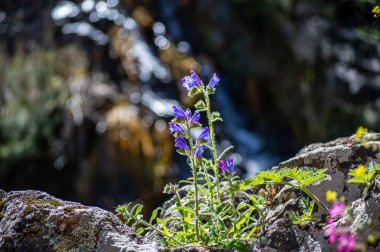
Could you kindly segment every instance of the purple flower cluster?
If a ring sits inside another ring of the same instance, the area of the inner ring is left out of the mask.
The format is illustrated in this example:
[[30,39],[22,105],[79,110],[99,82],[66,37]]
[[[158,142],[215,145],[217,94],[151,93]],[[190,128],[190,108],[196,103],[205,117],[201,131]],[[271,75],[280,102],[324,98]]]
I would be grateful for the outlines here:
[[[186,76],[181,79],[183,85],[189,92],[191,88],[196,87],[203,85],[202,81],[201,80],[197,74],[192,70],[190,72],[190,76]],[[209,82],[208,86],[212,88],[213,87],[214,87],[218,84],[220,80],[217,76],[215,72]]]
[[182,81],[183,85],[188,91],[193,87],[195,87],[201,85],[202,82],[201,81],[197,74],[192,70],[190,72],[190,76],[187,76],[183,77],[181,81]]
[[[171,133],[175,136],[175,147],[176,147],[183,152],[190,154],[190,146],[188,141],[191,141],[190,137],[186,135],[186,131],[192,128],[200,126],[199,122],[200,118],[200,114],[197,110],[193,115],[189,108],[185,111],[179,107],[173,106],[173,113],[175,117],[169,124],[169,128]],[[209,128],[205,127],[198,137],[195,143],[194,150],[194,157],[199,158],[203,153],[203,143],[207,142],[209,137]]]
[[228,158],[227,160],[219,160],[218,163],[218,168],[223,172],[227,172],[227,171],[231,173],[234,171],[234,163],[232,158]]

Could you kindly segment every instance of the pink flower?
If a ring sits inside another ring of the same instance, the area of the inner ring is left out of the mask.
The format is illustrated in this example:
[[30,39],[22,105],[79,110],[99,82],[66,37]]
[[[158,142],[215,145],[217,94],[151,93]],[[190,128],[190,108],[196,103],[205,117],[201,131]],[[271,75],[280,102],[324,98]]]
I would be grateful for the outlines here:
[[327,230],[326,233],[328,237],[328,242],[331,243],[335,242],[337,237],[336,230],[335,226],[334,225],[330,225]]
[[332,203],[332,208],[328,211],[331,218],[334,218],[338,216],[342,215],[342,214],[344,211],[346,207],[345,203],[343,202],[336,201]]
[[337,251],[340,252],[349,252],[354,248],[355,244],[355,238],[356,238],[354,234],[343,234],[339,236],[338,239]]

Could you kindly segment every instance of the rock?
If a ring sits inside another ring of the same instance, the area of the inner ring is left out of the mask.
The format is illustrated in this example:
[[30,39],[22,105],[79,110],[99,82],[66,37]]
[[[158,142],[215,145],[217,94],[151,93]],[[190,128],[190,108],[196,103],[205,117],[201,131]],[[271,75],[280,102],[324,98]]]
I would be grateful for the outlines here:
[[304,148],[294,157],[279,164],[277,168],[290,167],[309,167],[326,168],[328,169],[327,173],[331,176],[332,180],[327,180],[311,187],[310,190],[320,199],[326,204],[325,197],[327,190],[335,190],[340,196],[344,196],[348,202],[355,201],[361,197],[363,190],[363,186],[356,184],[347,183],[348,177],[348,172],[353,168],[360,164],[366,163],[371,161],[380,163],[380,134],[376,133],[370,133],[365,135],[362,141],[356,141],[354,136],[344,138],[340,138],[330,142],[324,143],[312,144]]
[[[369,234],[378,235],[380,230],[380,175],[377,176],[373,186],[365,198],[363,195],[363,187],[356,184],[347,183],[349,170],[360,164],[366,163],[372,161],[380,164],[380,134],[374,133],[370,133],[365,135],[361,141],[356,141],[354,136],[339,139],[326,143],[311,144],[300,151],[295,157],[283,162],[278,165],[275,169],[287,167],[307,167],[328,168],[327,173],[331,175],[331,180],[321,182],[320,184],[309,188],[315,194],[325,203],[325,194],[327,190],[333,190],[337,191],[339,196],[344,196],[350,209],[338,222],[338,226],[348,226],[352,232],[356,234],[357,242],[365,243]],[[273,216],[269,219],[264,228],[265,232],[259,237],[259,241],[254,247],[253,251],[332,251],[336,251],[336,245],[328,243],[325,236],[326,227],[317,226],[318,223],[310,223],[302,228],[294,224],[281,214],[281,209],[286,207],[286,202],[279,205],[270,211],[274,213],[278,212],[277,219]],[[367,247],[367,251],[380,251],[379,243],[373,246]],[[319,217],[323,212],[321,208],[318,215]]]
[[[192,245],[165,250],[153,241],[158,238],[158,233],[152,232],[144,238],[138,235],[118,219],[114,214],[95,207],[89,207],[76,203],[59,200],[45,193],[37,191],[22,191],[6,193],[0,189],[0,251],[171,251],[175,252],[190,251],[229,251],[213,247],[205,247]],[[309,188],[324,201],[326,190],[336,190],[340,196],[344,196],[351,210],[346,212],[344,216],[336,222],[338,226],[347,227],[356,234],[357,241],[368,247],[366,251],[380,251],[380,247],[378,243],[369,247],[365,243],[369,234],[380,236],[380,175],[377,175],[373,185],[365,196],[362,188],[356,184],[347,184],[349,170],[359,164],[374,161],[380,163],[380,134],[370,133],[364,135],[360,141],[355,140],[354,136],[339,139],[326,143],[312,144],[301,150],[295,157],[281,163],[272,169],[287,167],[307,167],[328,168],[327,173],[331,175],[331,180],[323,182],[316,186]],[[298,210],[298,199],[302,196],[300,192],[281,189],[283,195],[267,206],[267,215],[262,227],[263,231],[257,239],[251,241],[252,251],[266,252],[283,251],[301,251],[305,252],[332,251],[336,250],[336,244],[328,243],[325,236],[326,226],[324,221],[307,221],[298,226],[289,219],[290,212]],[[161,214],[167,217],[176,212],[171,210],[175,203],[173,199],[165,203]],[[182,188],[180,192],[181,197],[186,197],[186,188]],[[257,192],[256,188],[251,188],[246,193]],[[322,209],[317,209],[318,217],[323,213]],[[245,197],[236,197],[241,201]]]
[[76,203],[60,200],[40,191],[15,191],[7,193],[2,196],[0,189],[0,251],[110,251],[157,251],[159,248],[155,242],[147,241],[121,222],[115,215],[111,213],[96,207],[89,207]]

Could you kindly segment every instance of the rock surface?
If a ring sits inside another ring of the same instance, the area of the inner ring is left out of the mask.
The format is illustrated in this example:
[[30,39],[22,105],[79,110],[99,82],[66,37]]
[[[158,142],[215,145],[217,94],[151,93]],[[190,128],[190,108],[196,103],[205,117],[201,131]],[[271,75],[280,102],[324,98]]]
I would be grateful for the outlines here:
[[76,203],[60,200],[40,191],[15,191],[7,193],[0,190],[0,251],[96,251],[157,251],[158,247],[156,243],[147,241],[121,222],[115,215],[99,208],[93,207],[89,207]]
[[[6,193],[0,190],[0,251],[159,251],[163,249],[154,242],[154,237],[144,238],[138,235],[125,225],[113,214],[98,208],[84,206],[77,203],[62,201],[42,192],[34,191],[22,191]],[[367,195],[363,196],[363,188],[355,184],[347,184],[349,170],[360,164],[372,161],[380,164],[380,134],[371,133],[364,135],[360,141],[355,140],[354,136],[339,139],[323,144],[313,144],[306,147],[298,153],[295,157],[281,163],[273,169],[285,167],[307,167],[328,168],[327,174],[331,175],[331,180],[324,181],[310,189],[324,201],[326,190],[336,190],[340,196],[345,196],[350,209],[337,223],[348,228],[356,234],[358,242],[367,247],[367,251],[380,251],[379,243],[373,245],[365,244],[369,233],[380,237],[380,175],[377,176]],[[289,211],[297,207],[296,194],[283,201],[268,206],[268,214],[265,220],[262,234],[252,246],[252,251],[268,252],[273,251],[301,251],[305,252],[324,251],[336,251],[336,245],[328,243],[325,236],[326,227],[323,222],[308,222],[301,225],[294,224],[289,218]],[[215,248],[208,248],[196,246],[188,246],[169,250],[178,252],[187,251],[228,251]],[[170,200],[163,207],[170,209]],[[322,209],[318,209],[317,216],[322,216]]]

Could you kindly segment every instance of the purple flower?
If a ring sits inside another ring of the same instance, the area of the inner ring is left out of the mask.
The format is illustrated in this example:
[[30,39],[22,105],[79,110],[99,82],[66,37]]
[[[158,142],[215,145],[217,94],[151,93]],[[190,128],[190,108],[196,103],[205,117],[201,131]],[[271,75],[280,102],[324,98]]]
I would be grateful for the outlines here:
[[226,162],[225,160],[219,160],[218,163],[218,167],[221,171],[225,172],[227,171],[227,167]]
[[195,149],[194,154],[195,158],[199,158],[202,154],[204,150],[203,151],[203,147],[202,145],[198,145]]
[[355,238],[356,238],[354,234],[343,234],[339,236],[338,239],[337,251],[340,252],[349,252],[354,248],[355,244]]
[[169,126],[171,134],[172,133],[179,133],[184,132],[184,129],[180,124],[176,123],[169,122]]
[[328,212],[331,218],[334,218],[340,216],[344,211],[346,206],[344,202],[342,202],[336,201],[332,203],[332,207]]
[[191,108],[187,108],[186,111],[186,115],[187,119],[190,119],[192,114],[191,110],[189,109]]
[[210,80],[208,85],[211,87],[213,87],[217,85],[218,85],[218,84],[220,80],[221,79],[217,77],[216,73],[215,72]]
[[232,172],[234,171],[234,163],[232,158],[228,158],[226,162],[227,167],[229,172],[233,173]]
[[197,110],[191,118],[189,122],[191,123],[189,124],[193,124],[198,122],[200,118],[200,114]]
[[186,120],[187,118],[185,113],[181,108],[174,106],[173,107],[173,112],[175,117],[177,117],[177,119],[184,119]]
[[181,79],[181,80],[183,84],[183,85],[188,91],[194,86],[192,77],[188,76],[186,76]]
[[206,140],[209,136],[209,129],[208,127],[204,127],[206,128],[202,131],[197,140],[198,141],[202,140]]
[[175,138],[175,147],[186,150],[190,149],[189,148],[189,147],[186,141],[183,137],[179,136],[180,137]]
[[186,76],[181,79],[183,85],[188,91],[193,87],[197,86],[201,84],[201,81],[197,74],[192,70],[190,72],[190,76]]
[[195,86],[197,86],[201,84],[201,81],[197,74],[192,70],[190,71],[191,77],[193,80],[194,87]]

